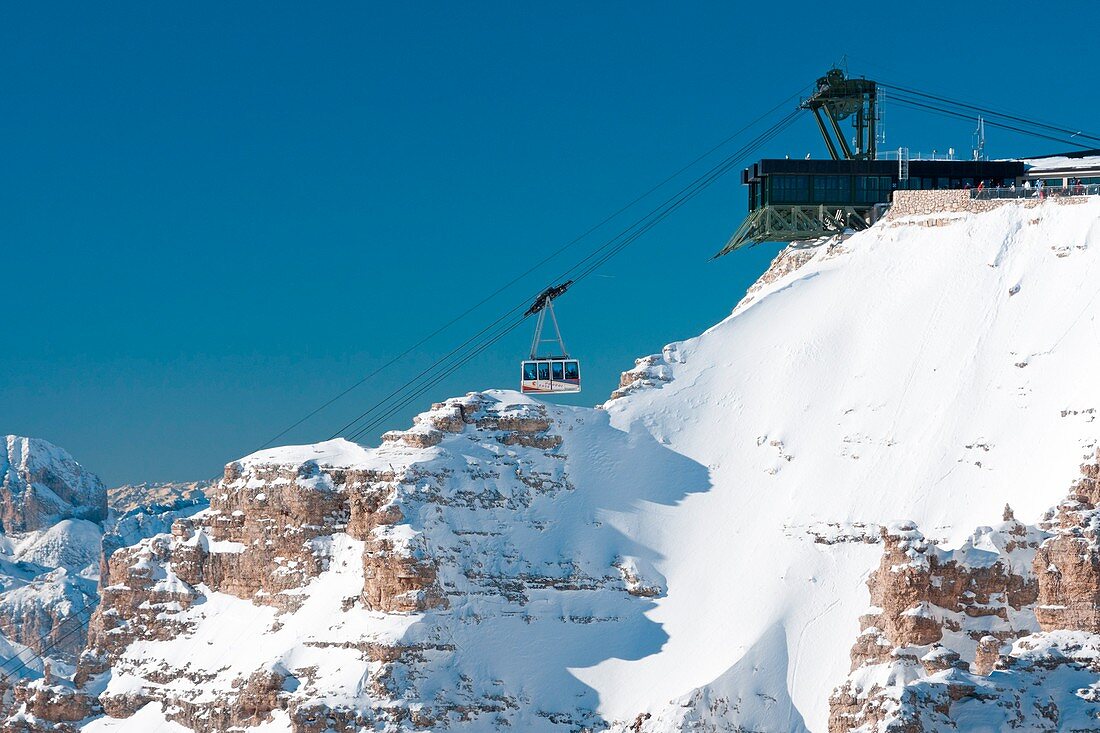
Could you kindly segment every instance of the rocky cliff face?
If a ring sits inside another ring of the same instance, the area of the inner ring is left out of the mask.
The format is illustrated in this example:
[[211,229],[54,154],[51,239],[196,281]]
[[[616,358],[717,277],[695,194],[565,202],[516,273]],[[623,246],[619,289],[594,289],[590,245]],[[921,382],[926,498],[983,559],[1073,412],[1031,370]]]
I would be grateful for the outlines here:
[[1068,498],[1054,510],[1054,518],[1048,523],[1054,535],[1040,547],[1034,566],[1039,588],[1039,601],[1036,612],[1040,626],[1044,631],[1061,629],[1100,633],[1100,496],[1100,487],[1097,480],[1100,469],[1099,461],[1084,465],[1082,479],[1075,485]]
[[189,510],[185,507],[150,515],[135,509],[122,518],[106,514],[107,491],[101,481],[61,449],[41,440],[7,435],[5,455],[1,456],[4,531],[0,535],[0,708],[5,730],[75,731],[86,718],[103,714],[96,695],[74,689],[71,679],[87,641],[88,621],[99,601],[97,586],[103,559],[117,548],[136,542],[158,528],[166,527],[165,521]]
[[77,518],[98,522],[105,518],[107,509],[106,489],[98,477],[87,471],[66,452],[42,440],[9,435],[5,437],[5,450],[0,454],[0,531],[7,534],[46,529],[62,519]]
[[0,514],[4,530],[0,535],[0,630],[7,657],[18,657],[1,668],[43,670],[42,656],[61,667],[75,662],[84,645],[87,619],[96,603],[96,583],[100,553],[101,527],[91,520],[102,520],[106,512],[106,490],[101,481],[61,449],[42,440],[8,435],[4,439],[5,450],[0,456]]
[[1004,523],[996,528],[981,528],[961,550],[945,552],[926,540],[911,523],[884,532],[884,553],[879,569],[868,582],[875,611],[861,619],[862,632],[852,649],[852,675],[831,697],[830,731],[904,731],[914,733],[982,725],[987,729],[1092,730],[1100,728],[1100,615],[1097,610],[1100,599],[1100,546],[1095,542],[1096,484],[1100,461],[1083,465],[1083,476],[1066,499],[1037,526],[1026,526],[1015,520],[1006,506]]
[[0,454],[0,518],[4,525],[0,537],[0,716],[14,716],[20,709],[29,720],[9,719],[4,726],[13,730],[32,728],[35,716],[42,716],[55,728],[79,707],[83,707],[76,719],[89,717],[95,702],[75,696],[70,688],[56,687],[49,670],[70,674],[85,644],[87,620],[97,602],[96,588],[100,555],[101,526],[94,521],[105,518],[107,493],[102,483],[64,451],[42,440],[6,435],[4,452]]
[[[577,527],[570,519],[576,501],[566,437],[579,422],[570,414],[514,395],[476,394],[433,406],[409,431],[389,433],[379,449],[367,450],[343,441],[265,452],[227,465],[223,480],[209,492],[210,510],[175,522],[170,532],[112,553],[76,683],[98,697],[108,715],[127,718],[153,704],[169,718],[196,730],[213,731],[277,720],[296,731],[348,730],[388,725],[438,729],[467,724],[564,730],[599,721],[582,685],[567,682],[563,656],[582,661],[585,640],[640,614],[664,588],[646,561],[615,549],[617,533],[595,522]],[[561,648],[518,652],[512,649],[532,627],[555,631]]]

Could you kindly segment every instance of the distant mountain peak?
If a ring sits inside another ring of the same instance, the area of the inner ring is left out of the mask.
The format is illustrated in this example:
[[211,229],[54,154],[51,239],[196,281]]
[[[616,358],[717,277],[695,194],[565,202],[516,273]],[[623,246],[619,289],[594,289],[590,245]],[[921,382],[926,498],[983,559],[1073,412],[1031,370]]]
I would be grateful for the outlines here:
[[0,456],[0,530],[7,533],[45,529],[63,519],[84,519],[95,522],[103,521],[107,513],[107,490],[100,478],[86,469],[63,449],[45,440],[7,434],[4,439],[4,450]]

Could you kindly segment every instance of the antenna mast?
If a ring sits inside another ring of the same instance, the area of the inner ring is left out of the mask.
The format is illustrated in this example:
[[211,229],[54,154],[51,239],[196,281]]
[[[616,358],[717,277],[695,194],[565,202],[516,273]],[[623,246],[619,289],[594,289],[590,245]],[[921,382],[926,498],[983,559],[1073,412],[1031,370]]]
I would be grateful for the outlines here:
[[985,130],[984,119],[980,114],[977,118],[977,127],[974,133],[975,142],[975,146],[973,150],[973,160],[978,161],[985,160]]

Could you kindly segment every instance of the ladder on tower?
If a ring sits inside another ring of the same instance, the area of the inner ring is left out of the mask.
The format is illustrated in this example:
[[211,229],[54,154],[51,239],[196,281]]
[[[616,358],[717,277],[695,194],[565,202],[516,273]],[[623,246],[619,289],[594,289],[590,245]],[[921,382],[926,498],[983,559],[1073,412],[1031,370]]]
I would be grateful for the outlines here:
[[899,181],[909,181],[909,164],[910,160],[908,147],[900,147],[898,151],[899,169],[898,173]]

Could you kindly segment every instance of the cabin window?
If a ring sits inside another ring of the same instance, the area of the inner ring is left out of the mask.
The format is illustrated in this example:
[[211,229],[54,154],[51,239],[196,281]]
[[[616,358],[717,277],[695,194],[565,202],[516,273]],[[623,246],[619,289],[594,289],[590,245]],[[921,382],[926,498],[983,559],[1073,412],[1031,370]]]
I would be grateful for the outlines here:
[[566,380],[579,380],[579,364],[575,361],[566,361],[564,371]]
[[535,362],[524,362],[522,368],[523,374],[522,379],[526,381],[533,381],[537,379],[537,367]]
[[564,378],[564,373],[563,362],[557,361],[552,362],[552,379],[555,381],[562,381]]
[[548,381],[550,378],[550,371],[549,362],[538,362],[538,380]]

